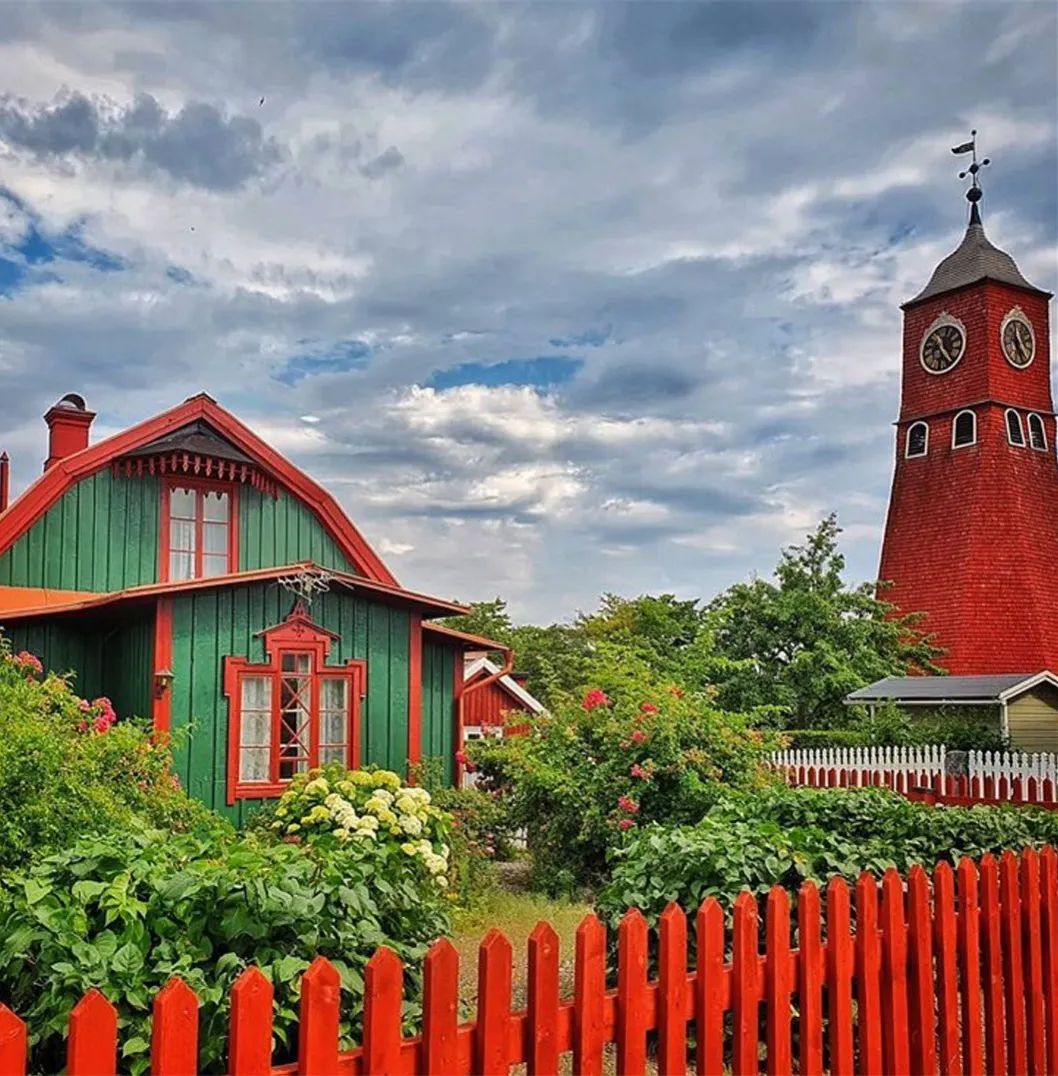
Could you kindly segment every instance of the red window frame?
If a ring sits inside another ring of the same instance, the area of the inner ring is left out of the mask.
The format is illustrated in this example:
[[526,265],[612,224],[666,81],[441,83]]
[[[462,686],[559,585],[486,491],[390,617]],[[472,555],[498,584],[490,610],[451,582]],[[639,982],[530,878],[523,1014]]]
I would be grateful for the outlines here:
[[[291,779],[280,777],[282,704],[282,680],[292,672],[283,670],[283,656],[300,655],[309,657],[308,670],[310,741],[308,752],[300,756],[284,755],[287,761],[304,758],[309,769],[319,765],[321,684],[327,680],[345,680],[348,706],[348,738],[345,765],[352,770],[360,765],[361,705],[366,689],[366,662],[352,659],[340,665],[327,665],[326,660],[336,635],[312,623],[303,609],[296,607],[285,622],[262,632],[267,657],[265,663],[255,663],[243,657],[227,656],[224,665],[224,690],[229,706],[227,800],[229,806],[244,798],[268,798],[281,795]],[[242,726],[242,682],[247,677],[265,677],[271,680],[271,714],[268,779],[264,781],[244,781],[240,779],[240,750]]]
[[192,578],[198,579],[203,578],[204,532],[205,525],[203,505],[203,495],[208,492],[228,494],[229,515],[228,520],[228,556],[227,573],[238,571],[238,556],[239,544],[238,523],[239,515],[238,488],[235,484],[176,476],[168,478],[163,482],[162,490],[159,581],[170,582],[171,523],[171,497],[173,489],[187,489],[196,492],[194,571]]

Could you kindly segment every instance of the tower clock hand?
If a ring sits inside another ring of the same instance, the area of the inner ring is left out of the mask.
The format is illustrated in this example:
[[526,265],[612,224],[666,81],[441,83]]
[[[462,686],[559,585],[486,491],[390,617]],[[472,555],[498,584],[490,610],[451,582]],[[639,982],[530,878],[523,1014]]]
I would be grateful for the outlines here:
[[950,364],[952,362],[952,358],[945,347],[942,340],[938,337],[935,342],[945,361]]

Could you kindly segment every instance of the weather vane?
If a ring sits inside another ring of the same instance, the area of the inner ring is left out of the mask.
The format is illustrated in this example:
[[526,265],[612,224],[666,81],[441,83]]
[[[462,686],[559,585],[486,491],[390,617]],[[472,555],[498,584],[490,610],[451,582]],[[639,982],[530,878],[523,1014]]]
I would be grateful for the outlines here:
[[317,594],[327,592],[333,574],[322,569],[306,569],[293,574],[279,577],[276,581],[280,586],[296,595],[298,601],[306,606],[311,606],[313,599]]
[[968,168],[959,173],[959,178],[964,179],[969,175],[973,181],[970,189],[966,191],[966,198],[971,204],[971,221],[980,221],[977,204],[984,195],[977,178],[981,168],[990,164],[990,158],[985,158],[978,163],[976,148],[976,129],[972,129],[970,140],[952,148],[952,153],[959,155],[967,153],[972,153],[972,162]]

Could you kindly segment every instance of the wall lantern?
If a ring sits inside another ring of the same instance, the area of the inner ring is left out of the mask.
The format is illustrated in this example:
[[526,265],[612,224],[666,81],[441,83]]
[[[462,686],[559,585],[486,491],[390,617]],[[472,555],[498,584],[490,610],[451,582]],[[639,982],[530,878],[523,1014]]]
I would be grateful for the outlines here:
[[154,675],[155,698],[159,699],[163,698],[166,693],[170,688],[175,678],[175,675],[172,670],[167,667],[157,671]]

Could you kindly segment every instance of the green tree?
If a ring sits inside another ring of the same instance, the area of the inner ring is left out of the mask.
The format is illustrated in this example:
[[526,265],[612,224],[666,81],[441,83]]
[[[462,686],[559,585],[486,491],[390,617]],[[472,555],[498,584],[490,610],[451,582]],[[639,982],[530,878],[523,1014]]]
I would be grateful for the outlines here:
[[511,618],[507,610],[507,602],[498,596],[490,601],[476,602],[471,604],[471,610],[468,614],[441,619],[440,623],[453,629],[485,637],[510,646],[510,638],[513,628]]
[[730,587],[709,605],[708,615],[717,655],[734,665],[713,664],[719,704],[726,709],[747,712],[763,706],[780,707],[789,727],[832,727],[848,721],[843,699],[850,691],[888,675],[903,675],[910,671],[939,672],[932,660],[940,651],[920,629],[921,614],[893,616],[893,607],[878,596],[875,584],[846,585],[843,576],[845,561],[836,544],[841,530],[834,515],[829,515],[803,543],[784,549],[772,580],[756,579]]

